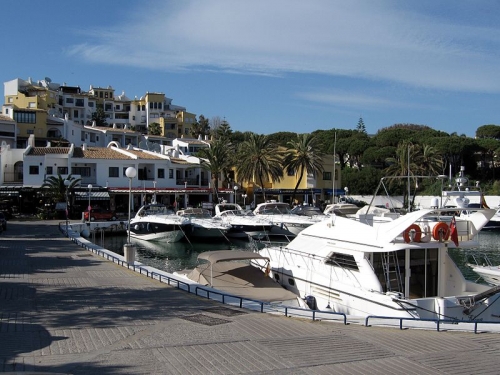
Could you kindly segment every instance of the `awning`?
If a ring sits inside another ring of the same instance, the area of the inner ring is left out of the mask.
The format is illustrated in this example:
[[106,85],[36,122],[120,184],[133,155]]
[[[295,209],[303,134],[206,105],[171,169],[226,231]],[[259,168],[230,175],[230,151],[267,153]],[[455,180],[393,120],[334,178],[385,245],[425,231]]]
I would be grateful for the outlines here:
[[[91,192],[90,199],[93,200],[108,200],[111,198],[110,197],[108,192]],[[89,198],[89,193],[87,192],[75,192],[76,201],[77,200],[88,200]]]

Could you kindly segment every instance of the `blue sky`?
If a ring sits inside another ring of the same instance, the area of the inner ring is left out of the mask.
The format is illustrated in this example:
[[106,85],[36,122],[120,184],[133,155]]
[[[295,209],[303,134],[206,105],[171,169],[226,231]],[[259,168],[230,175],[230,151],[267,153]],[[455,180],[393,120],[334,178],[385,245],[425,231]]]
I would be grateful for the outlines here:
[[83,1],[51,0],[45,1],[15,0],[2,5],[2,57],[0,61],[1,83],[16,78],[39,80],[50,77],[53,82],[77,85],[88,91],[90,85],[105,87],[111,85],[119,95],[123,90],[130,99],[148,92],[163,92],[177,104],[198,115],[225,118],[234,130],[267,134],[282,131],[303,133],[319,129],[354,129],[361,116],[369,134],[396,123],[411,123],[425,125],[447,132],[474,136],[477,127],[487,124],[500,124],[500,3],[494,0],[420,1],[352,0],[256,0],[248,1],[210,0]]

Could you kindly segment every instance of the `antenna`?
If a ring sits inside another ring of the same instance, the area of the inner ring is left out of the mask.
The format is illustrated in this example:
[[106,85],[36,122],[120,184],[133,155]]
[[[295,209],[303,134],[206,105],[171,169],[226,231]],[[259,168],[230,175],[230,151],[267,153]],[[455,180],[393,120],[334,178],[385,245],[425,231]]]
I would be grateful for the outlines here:
[[50,78],[49,77],[45,77],[44,79],[47,83],[51,83],[52,82]]

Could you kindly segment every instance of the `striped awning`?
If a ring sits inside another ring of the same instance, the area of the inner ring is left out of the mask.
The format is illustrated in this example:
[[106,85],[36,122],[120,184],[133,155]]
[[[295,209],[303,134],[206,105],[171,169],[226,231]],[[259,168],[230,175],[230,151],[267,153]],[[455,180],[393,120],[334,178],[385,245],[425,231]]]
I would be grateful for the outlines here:
[[[108,192],[91,192],[90,199],[93,200],[108,200],[111,198],[110,197]],[[77,200],[88,200],[89,198],[89,193],[87,192],[75,192],[76,201]]]

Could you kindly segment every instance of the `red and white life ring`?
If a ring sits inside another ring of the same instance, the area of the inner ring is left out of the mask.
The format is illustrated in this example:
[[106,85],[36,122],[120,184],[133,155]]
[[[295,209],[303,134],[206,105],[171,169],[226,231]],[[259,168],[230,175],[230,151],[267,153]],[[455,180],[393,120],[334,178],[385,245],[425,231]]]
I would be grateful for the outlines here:
[[448,240],[450,233],[448,225],[444,222],[438,222],[433,228],[432,234],[434,239],[437,241]]
[[420,242],[421,240],[422,231],[420,227],[416,224],[412,224],[403,232],[403,236],[404,240],[406,243],[415,242]]

